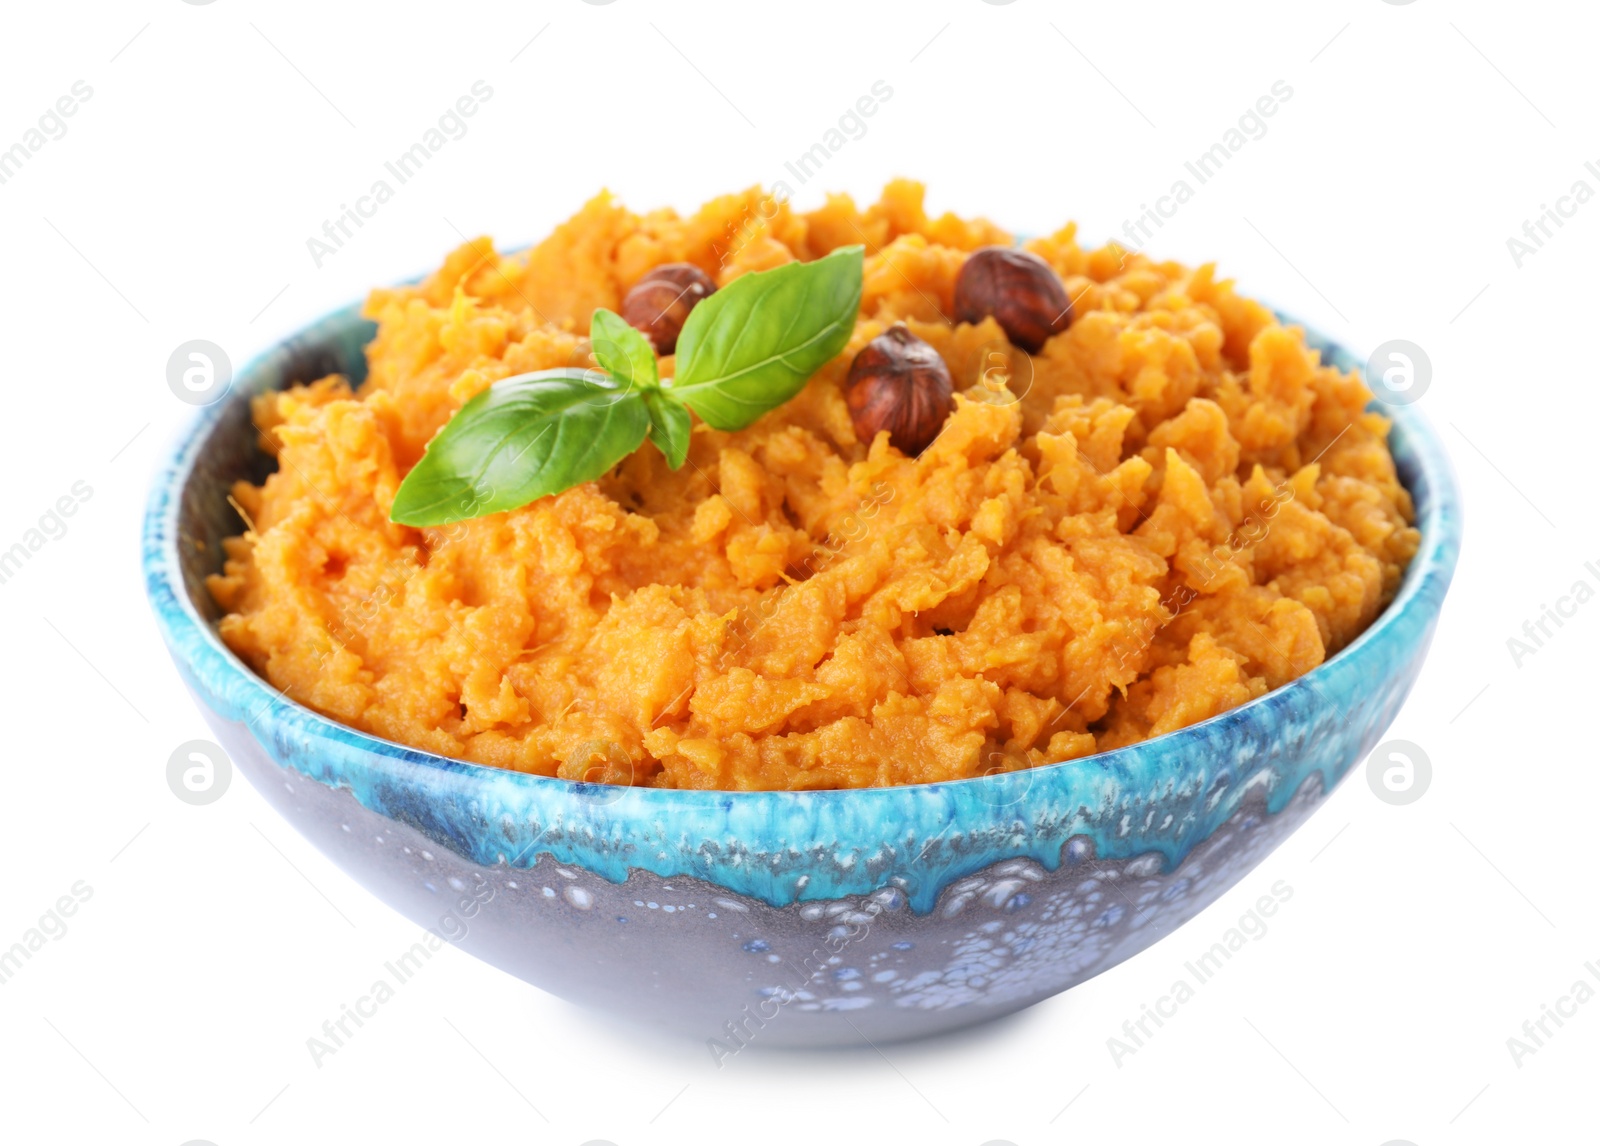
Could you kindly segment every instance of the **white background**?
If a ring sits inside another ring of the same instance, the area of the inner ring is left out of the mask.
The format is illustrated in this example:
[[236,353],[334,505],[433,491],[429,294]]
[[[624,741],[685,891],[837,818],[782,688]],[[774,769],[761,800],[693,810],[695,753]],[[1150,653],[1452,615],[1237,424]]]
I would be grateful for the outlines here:
[[[937,3],[373,3],[125,1],[7,7],[0,72],[0,149],[16,141],[78,79],[94,96],[0,193],[0,308],[6,333],[0,549],[19,539],[77,481],[94,491],[60,536],[0,588],[7,721],[0,946],[8,946],[79,879],[94,895],[0,993],[0,1139],[21,1142],[218,1143],[871,1141],[944,1143],[1190,1140],[1275,1143],[1590,1141],[1600,999],[1585,1005],[1519,1066],[1506,1041],[1600,962],[1592,845],[1599,788],[1593,730],[1600,603],[1591,603],[1518,668],[1506,641],[1600,562],[1594,509],[1596,200],[1517,268],[1505,240],[1600,161],[1592,5],[1533,3]],[[776,178],[880,78],[893,98],[795,199],[804,208],[836,188],[869,200],[892,174],[926,179],[931,203],[1037,233],[1075,217],[1089,238],[1110,238],[1279,79],[1294,97],[1152,243],[1153,253],[1218,262],[1247,289],[1362,349],[1403,337],[1427,349],[1435,376],[1422,405],[1455,456],[1468,513],[1466,552],[1424,675],[1389,735],[1417,742],[1433,760],[1432,787],[1405,808],[1381,803],[1358,770],[1305,827],[1223,900],[1168,940],[1081,988],[979,1031],[919,1044],[828,1054],[743,1053],[718,1070],[704,1048],[613,1026],[449,948],[335,1056],[315,1068],[305,1042],[417,935],[300,839],[242,781],[208,808],[179,803],[163,779],[174,746],[208,734],[158,643],[138,579],[137,532],[149,477],[190,412],[166,387],[167,355],[194,337],[221,343],[238,363],[323,312],[435,264],[466,233],[516,244],[542,235],[603,185],[637,208],[691,208],[712,194]],[[343,250],[316,269],[305,243],[480,78],[493,99]],[[1294,888],[1291,903],[1138,1053],[1116,1065],[1106,1043],[1278,879]]]

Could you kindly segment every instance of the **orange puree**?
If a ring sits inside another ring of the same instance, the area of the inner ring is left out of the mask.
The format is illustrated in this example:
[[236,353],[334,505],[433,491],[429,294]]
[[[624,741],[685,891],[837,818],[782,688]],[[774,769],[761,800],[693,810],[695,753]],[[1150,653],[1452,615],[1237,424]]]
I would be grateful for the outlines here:
[[[334,377],[255,401],[257,425],[280,467],[262,486],[234,490],[253,527],[227,544],[226,574],[211,579],[226,642],[286,695],[355,728],[447,756],[549,775],[682,788],[811,789],[931,782],[1069,759],[1183,728],[1301,676],[1360,633],[1392,597],[1418,542],[1409,502],[1361,378],[1321,364],[1300,335],[1212,272],[1079,245],[1073,225],[1025,245],[1056,269],[1075,305],[1073,322],[1029,362],[994,323],[951,324],[953,282],[968,250],[1011,239],[991,223],[925,215],[921,185],[896,181],[865,211],[842,195],[805,214],[750,191],[713,200],[694,215],[634,214],[602,193],[529,253],[501,257],[486,238],[461,246],[421,286],[373,291],[365,310],[380,325],[362,387]],[[484,519],[418,530],[387,520],[397,485],[432,436],[468,398],[505,376],[588,361],[587,319],[661,262],[692,261],[718,281],[854,243],[866,244],[865,287],[855,338],[796,398],[736,434],[695,423],[689,462],[675,474],[648,444],[602,480]],[[840,388],[855,352],[897,320],[942,352],[954,376],[957,407],[937,440],[916,460],[857,437]]]

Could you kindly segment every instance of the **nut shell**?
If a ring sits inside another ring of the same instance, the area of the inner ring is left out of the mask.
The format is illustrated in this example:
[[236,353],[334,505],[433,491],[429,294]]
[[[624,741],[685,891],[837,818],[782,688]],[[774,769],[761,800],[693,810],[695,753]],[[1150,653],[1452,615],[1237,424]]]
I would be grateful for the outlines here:
[[656,267],[640,279],[625,295],[620,313],[624,320],[650,338],[658,353],[664,355],[673,353],[685,322],[692,308],[716,290],[715,282],[699,267],[686,263],[670,263]]
[[1061,281],[1052,268],[1036,255],[1015,248],[991,246],[972,252],[957,276],[954,294],[955,316],[959,322],[977,323],[993,315],[1012,343],[1030,353],[1038,352],[1050,336],[1066,329],[1071,319],[1071,302]]
[[900,325],[896,325],[872,340],[855,356],[848,374],[845,397],[858,438],[869,444],[881,430],[889,430],[891,444],[907,456],[916,457],[938,436],[953,408],[953,385],[949,369],[935,348]]

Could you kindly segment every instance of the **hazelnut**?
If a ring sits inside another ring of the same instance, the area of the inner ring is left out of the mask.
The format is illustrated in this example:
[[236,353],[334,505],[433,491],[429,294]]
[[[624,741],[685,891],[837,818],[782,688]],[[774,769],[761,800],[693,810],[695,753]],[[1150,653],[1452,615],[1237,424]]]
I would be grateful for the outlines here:
[[953,384],[947,364],[932,346],[898,324],[869,342],[854,358],[847,377],[846,400],[858,438],[869,443],[880,430],[889,430],[891,444],[909,457],[919,455],[940,432],[953,407]]
[[701,269],[689,263],[670,263],[656,267],[640,279],[625,295],[620,313],[625,321],[648,336],[660,355],[672,354],[684,324],[693,307],[716,290],[715,282]]
[[1059,278],[1046,262],[1033,254],[1013,248],[990,246],[974,251],[965,262],[957,278],[954,295],[955,318],[964,323],[977,323],[989,315],[995,318],[1013,344],[1030,353],[1036,353],[1050,336],[1066,329],[1071,319],[1071,303]]

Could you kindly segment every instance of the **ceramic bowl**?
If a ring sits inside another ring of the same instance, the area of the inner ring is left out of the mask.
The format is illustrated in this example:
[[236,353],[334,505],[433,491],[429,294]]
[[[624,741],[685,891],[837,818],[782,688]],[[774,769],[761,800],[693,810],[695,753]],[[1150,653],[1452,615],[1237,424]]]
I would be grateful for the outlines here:
[[[154,484],[143,532],[143,572],[160,629],[183,679],[235,765],[293,826],[382,900],[438,937],[557,996],[700,1038],[717,1060],[746,1046],[858,1044],[927,1035],[1010,1013],[1089,979],[1172,932],[1237,882],[1304,821],[1390,725],[1422,665],[1457,558],[1460,522],[1455,482],[1439,439],[1412,407],[1394,407],[1391,446],[1416,506],[1423,541],[1396,600],[1360,638],[1307,676],[1214,719],[1126,749],[1013,774],[900,788],[796,793],[734,793],[605,787],[492,769],[416,751],[343,726],[283,697],[223,646],[203,577],[219,568],[223,539],[242,527],[226,496],[236,478],[261,479],[272,463],[258,452],[247,406],[252,395],[334,372],[364,378],[363,348],[376,329],[352,307],[326,318],[248,365],[224,399],[202,409]],[[1307,335],[1341,369],[1359,365],[1345,350]]]

